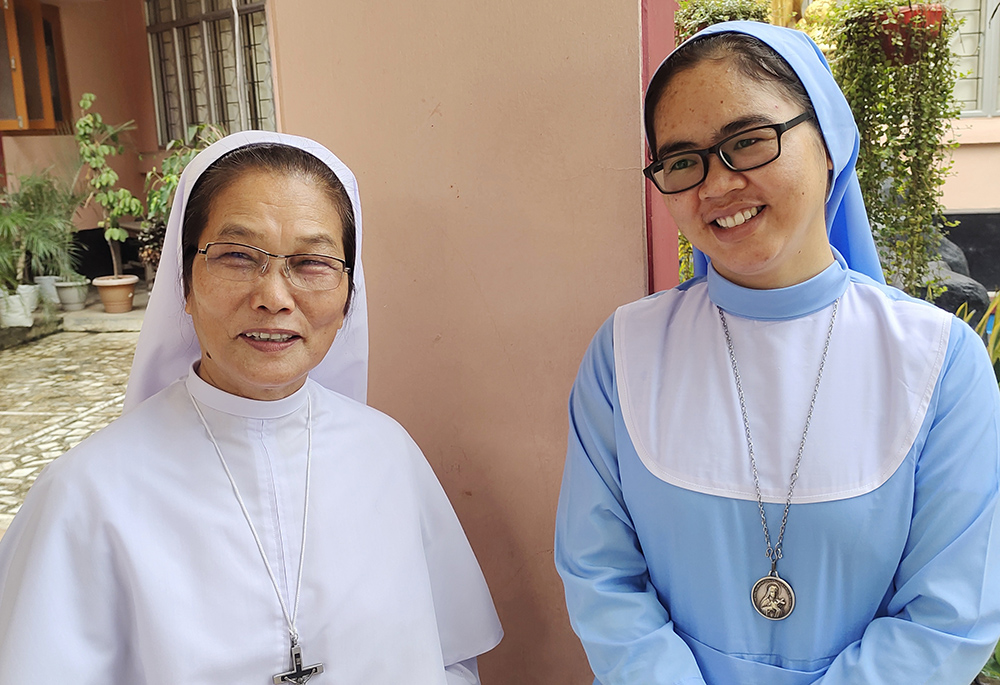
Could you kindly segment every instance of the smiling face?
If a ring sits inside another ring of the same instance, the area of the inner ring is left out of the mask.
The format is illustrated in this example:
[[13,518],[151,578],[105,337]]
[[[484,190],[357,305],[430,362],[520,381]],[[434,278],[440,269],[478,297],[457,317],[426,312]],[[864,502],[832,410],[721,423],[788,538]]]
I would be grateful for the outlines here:
[[[226,281],[207,273],[204,257],[198,256],[192,265],[191,284],[185,308],[192,318],[202,354],[197,373],[207,382],[227,392],[252,399],[269,400],[284,398],[302,387],[309,371],[323,360],[344,320],[348,291],[348,280],[345,276],[337,288],[329,291],[307,291],[292,285],[282,273],[280,260],[272,260],[265,274],[250,282]],[[199,240],[199,246],[219,241],[244,243],[275,254],[318,253],[344,258],[342,225],[336,205],[317,185],[292,175],[251,170],[239,176],[212,199],[207,222]]]
[[[684,237],[710,258],[715,269],[726,278],[745,287],[764,289],[786,287],[815,276],[834,261],[825,226],[825,203],[829,171],[832,166],[818,131],[808,122],[788,130],[781,138],[781,155],[768,165],[745,172],[729,171],[715,155],[710,156],[708,175],[700,186],[662,198]],[[740,130],[761,125],[783,123],[801,114],[803,109],[776,86],[746,77],[728,58],[705,60],[672,76],[654,111],[653,126],[658,151],[678,152],[706,148]]]

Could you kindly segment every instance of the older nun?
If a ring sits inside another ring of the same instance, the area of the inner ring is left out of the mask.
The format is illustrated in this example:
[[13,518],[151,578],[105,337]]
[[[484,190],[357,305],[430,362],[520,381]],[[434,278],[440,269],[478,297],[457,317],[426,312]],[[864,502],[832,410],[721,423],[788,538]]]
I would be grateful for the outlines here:
[[186,169],[175,197],[164,252],[136,353],[124,416],[50,465],[38,480],[0,545],[0,682],[155,685],[323,683],[342,685],[462,685],[479,683],[476,656],[496,646],[502,634],[482,573],[451,506],[420,450],[394,420],[366,406],[367,322],[361,259],[361,213],[355,177],[331,152],[311,140],[273,133],[249,132],[231,135],[202,152]]

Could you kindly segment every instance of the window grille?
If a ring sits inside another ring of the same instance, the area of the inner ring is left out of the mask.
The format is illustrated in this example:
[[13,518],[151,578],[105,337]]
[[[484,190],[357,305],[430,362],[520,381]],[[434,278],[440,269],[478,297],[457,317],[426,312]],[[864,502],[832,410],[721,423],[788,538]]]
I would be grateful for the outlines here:
[[237,10],[234,16],[233,0],[145,0],[147,29],[158,119],[158,134],[161,146],[175,138],[186,139],[189,127],[200,124],[215,124],[230,132],[249,129],[274,130],[276,123],[264,0],[237,0]]

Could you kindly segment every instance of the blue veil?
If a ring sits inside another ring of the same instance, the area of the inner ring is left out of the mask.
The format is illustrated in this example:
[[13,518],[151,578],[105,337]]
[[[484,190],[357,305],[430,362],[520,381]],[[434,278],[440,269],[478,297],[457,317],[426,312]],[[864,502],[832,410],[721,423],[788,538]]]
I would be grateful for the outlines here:
[[[826,223],[830,243],[844,258],[849,267],[881,283],[885,283],[855,169],[860,143],[860,136],[848,103],[834,79],[826,61],[816,44],[803,32],[762,23],[741,21],[716,24],[698,33],[691,40],[718,33],[733,32],[754,36],[772,48],[786,60],[802,82],[817,114],[818,123],[834,167],[831,188],[826,203]],[[694,253],[694,272],[697,277],[707,272],[707,257],[695,248]],[[664,64],[671,60],[669,55],[654,74],[647,89],[645,108],[649,107],[648,94],[653,91]],[[651,139],[647,119],[646,142]]]

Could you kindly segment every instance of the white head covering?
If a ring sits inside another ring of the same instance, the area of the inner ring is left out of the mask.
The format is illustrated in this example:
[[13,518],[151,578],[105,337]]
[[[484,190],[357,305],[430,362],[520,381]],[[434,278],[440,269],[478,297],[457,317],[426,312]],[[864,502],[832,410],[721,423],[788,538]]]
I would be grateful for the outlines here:
[[354,291],[349,312],[327,355],[310,373],[310,378],[331,389],[362,402],[366,402],[368,353],[367,304],[361,257],[362,239],[362,218],[356,179],[351,171],[323,145],[302,137],[263,131],[248,131],[230,135],[208,147],[191,161],[180,178],[169,218],[160,264],[145,315],[129,379],[124,406],[125,413],[187,373],[191,365],[202,356],[191,318],[186,312],[182,281],[182,224],[191,191],[203,172],[226,153],[251,144],[273,143],[296,147],[313,155],[329,166],[343,184],[352,204],[356,229],[354,277]]

